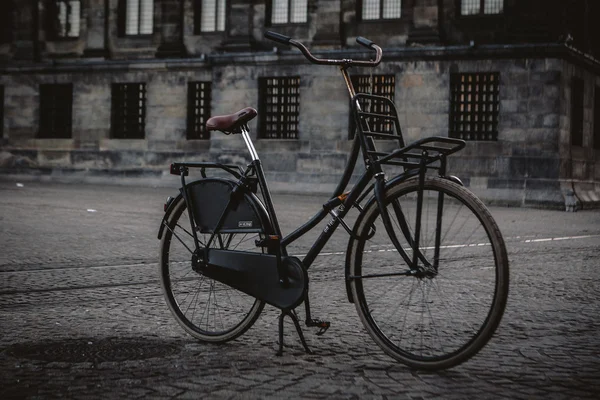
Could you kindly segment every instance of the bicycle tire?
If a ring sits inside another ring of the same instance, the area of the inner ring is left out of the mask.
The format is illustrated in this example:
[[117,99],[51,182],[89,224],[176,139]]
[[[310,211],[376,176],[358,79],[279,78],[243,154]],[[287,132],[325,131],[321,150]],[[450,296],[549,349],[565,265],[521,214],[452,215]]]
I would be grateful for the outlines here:
[[[409,269],[390,240],[381,221],[379,208],[376,201],[371,201],[357,219],[355,229],[356,235],[367,238],[350,242],[349,252],[351,291],[357,311],[365,328],[378,345],[390,356],[412,368],[423,370],[439,370],[456,366],[478,353],[493,335],[501,320],[508,298],[509,270],[506,248],[499,228],[482,202],[467,189],[445,178],[425,178],[419,250],[428,261],[435,258],[435,232],[437,228],[432,219],[438,214],[439,194],[443,192],[443,200],[438,272],[434,277],[397,276],[367,277],[371,275],[402,272]],[[413,236],[418,186],[418,180],[412,179],[386,188],[385,202],[397,235],[412,261],[413,254],[397,220],[398,209],[404,214]],[[374,224],[376,233],[370,240],[367,236]]]
[[[190,335],[204,342],[223,343],[237,338],[249,329],[260,315],[264,307],[264,302],[258,300],[226,285],[207,277],[192,269],[192,251],[195,247],[189,227],[190,223],[184,199],[180,197],[167,221],[161,243],[159,269],[162,290],[168,306],[175,319]],[[224,240],[214,240],[215,247],[251,251],[258,250],[254,241],[260,234],[226,234]],[[209,235],[198,232],[200,243],[207,243]]]

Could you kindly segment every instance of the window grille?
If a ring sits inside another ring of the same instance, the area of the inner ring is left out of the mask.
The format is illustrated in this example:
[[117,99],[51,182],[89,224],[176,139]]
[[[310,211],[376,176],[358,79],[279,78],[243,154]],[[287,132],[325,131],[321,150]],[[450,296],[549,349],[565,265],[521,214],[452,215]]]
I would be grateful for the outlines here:
[[593,148],[600,151],[600,86],[595,86],[594,110],[594,129],[593,144]]
[[226,19],[226,6],[227,8],[226,0],[196,0],[194,4],[195,31],[196,35],[205,32],[221,32],[225,31]]
[[359,0],[360,8],[360,12],[363,20],[395,19],[401,18],[401,0],[362,0],[362,4]]
[[468,15],[495,14],[499,14],[503,13],[504,4],[504,0],[461,0],[461,15],[465,16]]
[[73,88],[72,84],[41,84],[39,96],[40,100],[39,138],[71,138],[72,134],[72,92]]
[[271,11],[271,23],[274,24],[301,23],[306,23],[308,13],[307,0],[272,0]]
[[125,12],[126,16],[125,31],[125,35],[148,35],[153,33],[154,0],[126,0],[126,8]]
[[300,82],[300,77],[280,77],[259,78],[260,114],[260,137],[265,138],[290,139],[297,139],[298,135],[298,129],[300,98],[299,94]]
[[574,146],[583,146],[583,129],[584,107],[584,84],[582,78],[573,77],[571,87],[571,144]]
[[209,133],[206,129],[205,125],[207,120],[210,116],[211,108],[211,82],[190,82],[188,85],[188,112],[187,135],[187,139],[210,139]]
[[[356,93],[366,93],[386,97],[394,103],[395,87],[395,75],[353,75],[351,79]],[[381,102],[372,102],[364,98],[364,102],[360,104],[362,111],[380,114],[389,115],[391,111],[389,105]],[[372,116],[369,121],[371,131],[383,133],[392,133],[394,126],[393,122],[389,119],[380,119]],[[356,126],[354,115],[350,114],[349,139],[353,139]]]
[[466,140],[493,141],[498,140],[499,94],[499,73],[473,73],[451,74],[450,81],[450,100],[449,133],[450,137]]
[[145,136],[145,117],[146,83],[117,83],[112,85],[112,138],[119,139],[143,139]]

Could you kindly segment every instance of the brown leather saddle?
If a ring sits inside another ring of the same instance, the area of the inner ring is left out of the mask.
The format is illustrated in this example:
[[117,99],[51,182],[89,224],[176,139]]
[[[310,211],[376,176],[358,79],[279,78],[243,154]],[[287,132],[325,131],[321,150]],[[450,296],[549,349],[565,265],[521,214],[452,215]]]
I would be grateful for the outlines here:
[[214,131],[216,130],[221,131],[227,134],[236,133],[241,133],[241,128],[245,125],[257,115],[257,111],[251,107],[247,107],[233,114],[212,117],[207,120],[206,127],[209,131]]

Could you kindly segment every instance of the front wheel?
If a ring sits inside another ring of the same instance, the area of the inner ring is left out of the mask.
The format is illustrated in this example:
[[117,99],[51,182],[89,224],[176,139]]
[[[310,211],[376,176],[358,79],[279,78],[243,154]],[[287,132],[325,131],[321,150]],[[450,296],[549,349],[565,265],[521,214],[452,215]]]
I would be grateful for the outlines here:
[[[507,301],[509,277],[507,253],[499,228],[482,202],[466,189],[448,180],[428,177],[425,181],[422,208],[418,263],[424,273],[404,275],[409,269],[389,238],[383,225],[377,203],[372,200],[357,220],[356,233],[365,239],[353,241],[349,250],[351,289],[357,311],[367,331],[387,354],[412,368],[430,370],[449,368],[465,361],[477,353],[489,340],[500,322]],[[384,202],[397,236],[410,259],[414,260],[411,245],[415,230],[418,187],[418,180],[410,180],[387,188]],[[368,238],[372,225],[376,227],[375,236]]]
[[[221,343],[234,339],[242,334],[253,325],[264,307],[264,303],[248,295],[203,275],[192,268],[192,255],[195,248],[194,241],[190,228],[190,221],[184,199],[180,197],[167,221],[161,242],[159,270],[163,292],[167,303],[175,319],[189,334],[205,342]],[[259,238],[259,234],[242,233],[218,234],[212,246],[223,249],[257,251],[255,240]],[[198,232],[200,244],[205,245],[211,235]]]

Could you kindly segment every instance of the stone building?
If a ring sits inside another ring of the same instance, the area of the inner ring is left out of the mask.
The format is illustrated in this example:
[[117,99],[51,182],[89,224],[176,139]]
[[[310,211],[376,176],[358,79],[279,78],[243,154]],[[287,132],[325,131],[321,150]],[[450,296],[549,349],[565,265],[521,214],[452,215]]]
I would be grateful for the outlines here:
[[206,132],[203,124],[210,115],[230,113],[251,105],[260,113],[250,126],[272,186],[283,190],[332,190],[344,166],[352,132],[347,91],[337,68],[310,65],[299,52],[262,38],[267,29],[300,39],[317,54],[331,58],[369,58],[369,51],[355,43],[356,36],[364,36],[384,47],[384,61],[375,70],[353,70],[359,89],[391,97],[397,106],[406,142],[433,135],[460,137],[468,141],[467,148],[453,157],[449,168],[481,197],[496,203],[558,207],[599,204],[600,187],[600,1],[589,0],[167,0],[1,0],[0,5],[0,136],[2,171],[45,176],[162,176],[171,161],[189,160],[246,163],[246,154],[240,137]]

